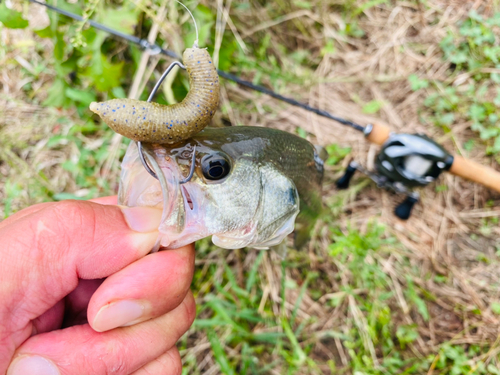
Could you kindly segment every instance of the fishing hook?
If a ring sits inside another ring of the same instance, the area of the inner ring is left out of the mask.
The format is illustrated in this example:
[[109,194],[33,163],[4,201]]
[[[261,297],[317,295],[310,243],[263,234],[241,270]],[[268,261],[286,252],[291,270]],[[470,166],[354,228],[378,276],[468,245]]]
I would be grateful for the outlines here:
[[[158,180],[159,180],[157,175],[156,174],[151,168],[145,159],[143,153],[144,151],[142,147],[142,143],[141,142],[137,142],[137,143],[139,154],[140,159],[147,172],[153,177]],[[196,161],[196,145],[193,147],[190,170],[188,176],[180,181],[179,180],[179,184],[184,184],[190,181],[192,178],[194,174],[195,167]]]
[[[183,64],[178,61],[175,61],[169,65],[169,66],[162,75],[155,85],[148,98],[146,102],[151,102],[163,81],[175,66],[179,66],[180,68],[185,70],[187,68]],[[152,176],[158,180],[156,173],[151,169],[149,165],[146,161],[144,156],[144,152],[141,141],[138,141],[137,144],[139,155],[141,162],[148,173]],[[194,171],[195,146],[193,149],[193,162],[188,177],[180,182],[181,185],[187,182],[192,178]]]
[[147,102],[151,102],[159,88],[162,83],[166,77],[171,71],[175,66],[179,66],[180,68],[185,70],[186,68],[183,64],[178,61],[172,62],[162,75],[155,85],[149,96],[147,100]]
[[194,145],[193,148],[191,162],[190,170],[188,176],[184,179],[179,182],[180,184],[184,184],[190,181],[192,178],[194,174],[195,165],[196,161],[196,145]]

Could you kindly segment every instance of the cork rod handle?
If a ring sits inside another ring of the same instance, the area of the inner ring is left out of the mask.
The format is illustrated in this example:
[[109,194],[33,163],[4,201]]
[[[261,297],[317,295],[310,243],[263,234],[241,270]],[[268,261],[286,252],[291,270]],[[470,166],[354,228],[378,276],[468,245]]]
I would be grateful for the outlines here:
[[454,160],[449,172],[453,174],[483,185],[500,193],[500,172],[497,171],[491,168],[477,163],[457,155],[458,156],[454,156]]
[[381,145],[389,138],[391,132],[389,127],[385,125],[379,124],[372,124],[372,128],[370,132],[366,136],[367,139],[371,142],[376,144]]

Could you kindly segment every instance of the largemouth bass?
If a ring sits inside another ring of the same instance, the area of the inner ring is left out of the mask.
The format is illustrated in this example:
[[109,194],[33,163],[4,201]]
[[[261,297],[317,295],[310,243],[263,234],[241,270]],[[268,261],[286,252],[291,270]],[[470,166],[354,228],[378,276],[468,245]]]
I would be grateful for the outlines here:
[[[211,235],[213,243],[223,248],[232,249],[245,247],[266,248],[280,244],[286,236],[292,232],[296,223],[296,239],[300,246],[321,211],[321,183],[323,172],[323,163],[314,146],[300,137],[276,129],[238,126],[225,128],[207,128],[186,141],[167,147],[157,144],[144,144],[144,149],[160,181],[150,176],[141,163],[135,143],[131,143],[123,162],[118,204],[129,206],[146,206],[157,207],[164,211],[160,229],[162,247],[176,248]],[[196,145],[194,176],[185,184],[178,183],[188,175],[191,166],[193,149]]]

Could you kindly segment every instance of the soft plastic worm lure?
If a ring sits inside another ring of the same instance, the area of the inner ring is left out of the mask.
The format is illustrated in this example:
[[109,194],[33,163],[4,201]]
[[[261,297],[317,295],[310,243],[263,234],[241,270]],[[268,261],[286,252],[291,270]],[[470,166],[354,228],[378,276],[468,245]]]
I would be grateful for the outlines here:
[[181,103],[167,105],[130,99],[115,99],[99,103],[94,102],[90,105],[90,109],[100,116],[102,120],[116,132],[130,139],[141,142],[165,144],[173,144],[188,139],[208,125],[219,104],[219,78],[215,67],[207,50],[195,46],[184,51],[183,60],[189,76],[190,91]]
[[[155,86],[146,102],[132,99],[115,99],[100,103],[93,102],[90,106],[91,110],[100,116],[102,120],[116,132],[138,142],[138,146],[141,150],[141,142],[164,144],[174,144],[187,139],[200,131],[208,125],[219,104],[219,77],[216,69],[207,50],[198,47],[198,28],[194,17],[189,9],[181,1],[175,0],[188,11],[194,23],[196,34],[196,39],[192,48],[186,49],[183,54],[184,65],[178,62],[172,63],[163,74]],[[190,90],[182,102],[168,106],[152,102],[154,95],[165,78],[176,64],[187,71],[189,76]],[[146,168],[154,175],[145,162],[143,162]]]

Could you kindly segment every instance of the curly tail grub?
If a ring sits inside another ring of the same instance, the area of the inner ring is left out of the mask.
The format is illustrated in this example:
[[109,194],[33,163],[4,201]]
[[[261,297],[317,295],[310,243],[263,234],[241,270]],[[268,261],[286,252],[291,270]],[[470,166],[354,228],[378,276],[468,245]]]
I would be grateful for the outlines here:
[[90,106],[91,111],[99,115],[104,122],[116,132],[135,141],[164,144],[174,144],[189,138],[207,126],[214,114],[219,104],[219,78],[215,67],[206,49],[196,48],[187,48],[183,55],[183,61],[189,75],[190,91],[181,103],[166,106],[161,104],[130,99],[115,99],[99,103],[93,102]]

